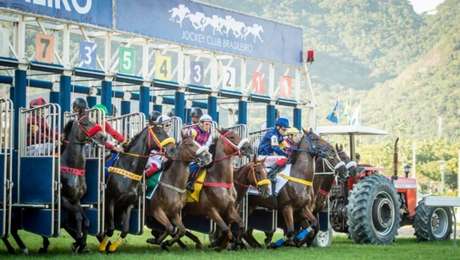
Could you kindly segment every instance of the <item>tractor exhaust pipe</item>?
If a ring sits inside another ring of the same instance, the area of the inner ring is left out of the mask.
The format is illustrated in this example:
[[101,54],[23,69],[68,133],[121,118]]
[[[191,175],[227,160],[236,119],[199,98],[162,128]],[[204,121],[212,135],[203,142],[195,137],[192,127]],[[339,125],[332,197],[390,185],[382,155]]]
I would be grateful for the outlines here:
[[392,178],[393,180],[397,180],[398,178],[398,147],[399,137],[397,137],[394,144],[393,164],[393,174]]

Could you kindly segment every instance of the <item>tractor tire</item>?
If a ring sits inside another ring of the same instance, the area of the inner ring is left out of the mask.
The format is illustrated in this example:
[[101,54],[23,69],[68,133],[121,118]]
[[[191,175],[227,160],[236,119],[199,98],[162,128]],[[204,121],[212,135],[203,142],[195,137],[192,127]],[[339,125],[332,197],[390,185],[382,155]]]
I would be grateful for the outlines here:
[[347,206],[347,222],[350,237],[355,243],[380,244],[391,244],[394,240],[397,234],[400,223],[400,216],[399,212],[400,206],[399,198],[394,186],[389,179],[381,175],[372,175],[361,180],[355,185],[349,196],[349,203]]
[[452,226],[453,222],[452,217],[452,211],[450,207],[434,207],[426,206],[423,199],[421,200],[418,205],[416,209],[416,214],[413,226],[415,230],[415,235],[418,241],[449,240],[452,232]]

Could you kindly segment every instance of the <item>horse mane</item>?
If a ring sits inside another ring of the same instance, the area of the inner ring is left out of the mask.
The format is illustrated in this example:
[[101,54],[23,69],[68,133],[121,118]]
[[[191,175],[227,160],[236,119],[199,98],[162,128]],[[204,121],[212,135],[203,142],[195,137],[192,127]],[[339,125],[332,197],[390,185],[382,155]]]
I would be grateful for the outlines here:
[[132,147],[137,141],[140,137],[143,132],[149,127],[147,125],[143,130],[138,133],[132,138],[131,139],[125,147],[125,151],[129,151]]

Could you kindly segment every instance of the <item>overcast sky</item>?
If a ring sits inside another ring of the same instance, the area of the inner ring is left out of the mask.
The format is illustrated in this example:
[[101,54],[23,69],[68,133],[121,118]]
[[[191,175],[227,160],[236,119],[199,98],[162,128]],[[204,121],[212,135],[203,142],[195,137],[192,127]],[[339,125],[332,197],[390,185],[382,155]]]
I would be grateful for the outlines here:
[[424,13],[422,12],[433,10],[437,6],[443,2],[445,1],[443,0],[410,0],[414,8],[415,12],[420,13]]

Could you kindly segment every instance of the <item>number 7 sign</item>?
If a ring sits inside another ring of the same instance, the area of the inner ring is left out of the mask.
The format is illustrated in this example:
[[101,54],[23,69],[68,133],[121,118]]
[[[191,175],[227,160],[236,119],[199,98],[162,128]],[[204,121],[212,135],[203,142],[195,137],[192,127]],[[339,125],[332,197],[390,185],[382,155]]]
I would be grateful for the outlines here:
[[54,57],[55,39],[53,35],[48,35],[40,33],[37,33],[35,39],[35,60],[36,60],[40,62],[53,63],[54,59]]

